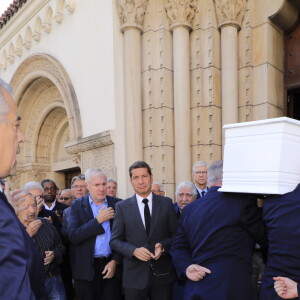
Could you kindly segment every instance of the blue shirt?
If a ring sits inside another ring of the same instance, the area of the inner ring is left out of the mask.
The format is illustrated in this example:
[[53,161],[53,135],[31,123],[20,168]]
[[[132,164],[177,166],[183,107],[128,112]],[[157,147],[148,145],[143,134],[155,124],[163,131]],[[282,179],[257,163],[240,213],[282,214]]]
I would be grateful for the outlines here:
[[[112,251],[109,245],[110,239],[111,238],[110,221],[106,221],[100,224],[102,225],[102,226],[105,232],[106,233],[97,236],[96,239],[94,253],[94,257],[99,257],[108,256],[112,254]],[[93,214],[93,215],[96,219],[98,212],[102,207],[108,208],[108,203],[106,197],[104,202],[100,205],[95,204],[89,195],[89,201]]]

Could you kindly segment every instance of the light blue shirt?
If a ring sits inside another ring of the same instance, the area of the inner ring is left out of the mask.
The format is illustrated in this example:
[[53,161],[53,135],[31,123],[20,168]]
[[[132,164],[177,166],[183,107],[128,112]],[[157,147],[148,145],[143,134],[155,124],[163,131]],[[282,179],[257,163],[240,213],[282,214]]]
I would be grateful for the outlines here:
[[202,196],[202,192],[205,192],[205,195],[208,191],[208,187],[207,187],[203,190],[199,189],[195,183],[195,186],[198,191],[200,195],[200,197],[204,197]]
[[[96,239],[94,253],[94,257],[99,257],[108,256],[112,254],[112,251],[109,245],[110,239],[111,238],[110,221],[106,221],[100,224],[102,225],[102,226],[105,232],[106,233],[97,236]],[[106,197],[104,202],[100,205],[95,204],[89,195],[89,201],[93,214],[94,218],[96,218],[98,214],[98,211],[103,207],[108,208],[108,203]]]

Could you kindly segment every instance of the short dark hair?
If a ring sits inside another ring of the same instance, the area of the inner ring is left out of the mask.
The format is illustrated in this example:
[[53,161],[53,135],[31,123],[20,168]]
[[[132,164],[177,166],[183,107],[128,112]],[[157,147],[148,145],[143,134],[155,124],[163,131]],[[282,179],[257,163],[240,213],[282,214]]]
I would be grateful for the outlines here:
[[56,184],[53,180],[49,179],[45,179],[40,182],[43,188],[44,188],[44,184],[48,182],[53,183],[54,186],[57,191],[58,189],[58,188]]
[[149,165],[146,162],[142,161],[137,161],[131,165],[129,169],[129,175],[131,179],[132,177],[132,170],[135,169],[141,168],[145,168],[147,169],[150,176],[152,175],[151,169]]

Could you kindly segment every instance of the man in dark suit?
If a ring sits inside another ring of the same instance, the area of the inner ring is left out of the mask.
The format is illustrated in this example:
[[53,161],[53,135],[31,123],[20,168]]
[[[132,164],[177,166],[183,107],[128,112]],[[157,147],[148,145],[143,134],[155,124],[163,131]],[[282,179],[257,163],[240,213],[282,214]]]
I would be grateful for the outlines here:
[[116,213],[110,245],[116,251],[123,255],[123,284],[126,300],[166,300],[171,299],[172,284],[175,280],[175,276],[170,256],[168,254],[170,246],[176,234],[177,226],[177,217],[171,200],[151,193],[152,175],[151,170],[148,164],[139,160],[129,167],[129,173],[132,186],[136,194],[130,198],[116,204]]
[[197,190],[197,200],[201,198],[206,194],[208,190],[207,181],[207,163],[203,161],[198,161],[193,164],[192,173],[193,171],[192,175],[196,190]]
[[[22,210],[22,203],[25,199],[25,194],[19,194],[17,199],[16,193],[10,194],[7,189],[7,198],[5,195],[2,186],[0,186],[0,243],[1,247],[0,256],[0,287],[1,299],[21,300],[22,299],[32,300],[37,299],[44,299],[43,292],[44,287],[43,274],[43,263],[33,242],[16,216],[14,209],[18,211]],[[19,128],[20,118],[17,111],[17,107],[11,95],[12,91],[9,85],[0,79],[0,178],[4,178],[15,173],[16,161],[16,154],[19,153],[19,144],[26,140]]]
[[179,277],[187,277],[184,293],[184,300],[195,299],[209,300],[213,299],[232,300],[252,300],[252,286],[251,282],[252,260],[252,253],[254,245],[254,238],[264,244],[264,235],[262,219],[257,206],[255,196],[244,194],[217,192],[222,183],[222,161],[212,163],[208,170],[209,191],[201,201],[195,201],[184,208],[181,215],[178,232],[170,252]]
[[261,286],[260,295],[261,300],[268,299],[266,300],[279,299],[273,287],[274,283],[273,277],[277,276],[284,277],[288,277],[296,282],[300,282],[300,200],[300,184],[298,184],[294,191],[281,195],[275,195],[269,196],[265,199],[263,207],[263,219],[265,223],[268,236],[268,257]]
[[44,192],[43,191],[44,204],[44,208],[48,210],[51,210],[56,213],[57,216],[60,223],[61,225],[62,223],[63,212],[67,207],[68,209],[68,206],[64,204],[57,201],[56,198],[58,190],[58,188],[56,184],[53,180],[49,179],[45,179],[41,181],[41,182]]
[[121,283],[119,279],[116,275],[117,265],[121,257],[112,251],[109,244],[114,214],[115,205],[118,201],[117,199],[106,195],[107,175],[99,169],[88,169],[85,174],[85,178],[89,194],[72,202],[70,209],[70,214],[68,218],[68,226],[67,231],[69,236],[70,242],[74,245],[71,253],[72,257],[73,277],[75,280],[76,295],[78,300],[104,300],[108,299],[113,300],[118,300],[121,296]]

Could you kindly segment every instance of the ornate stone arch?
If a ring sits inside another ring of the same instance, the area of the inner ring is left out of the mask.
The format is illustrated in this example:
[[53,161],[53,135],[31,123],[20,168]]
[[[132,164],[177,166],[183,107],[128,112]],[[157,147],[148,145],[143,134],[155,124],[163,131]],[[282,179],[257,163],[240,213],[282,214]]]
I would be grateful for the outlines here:
[[35,80],[42,78],[46,78],[50,80],[58,90],[62,98],[63,103],[66,110],[70,128],[70,141],[76,140],[82,137],[82,127],[79,107],[77,97],[69,77],[61,64],[52,56],[44,54],[37,54],[39,55],[34,55],[25,60],[19,67],[12,78],[11,83],[14,89],[15,98],[18,103],[19,101],[29,85]]
[[18,167],[20,182],[23,183],[32,180],[40,180],[46,176],[55,179],[60,186],[64,186],[64,175],[63,170],[78,167],[78,164],[74,163],[71,156],[65,151],[65,144],[71,142],[75,142],[82,137],[82,130],[80,114],[77,98],[70,79],[61,64],[54,58],[48,55],[42,54],[32,56],[27,59],[19,66],[11,80],[11,84],[14,89],[16,99],[22,119],[22,128],[25,134],[27,141],[22,147],[21,153],[19,157],[19,167]]

